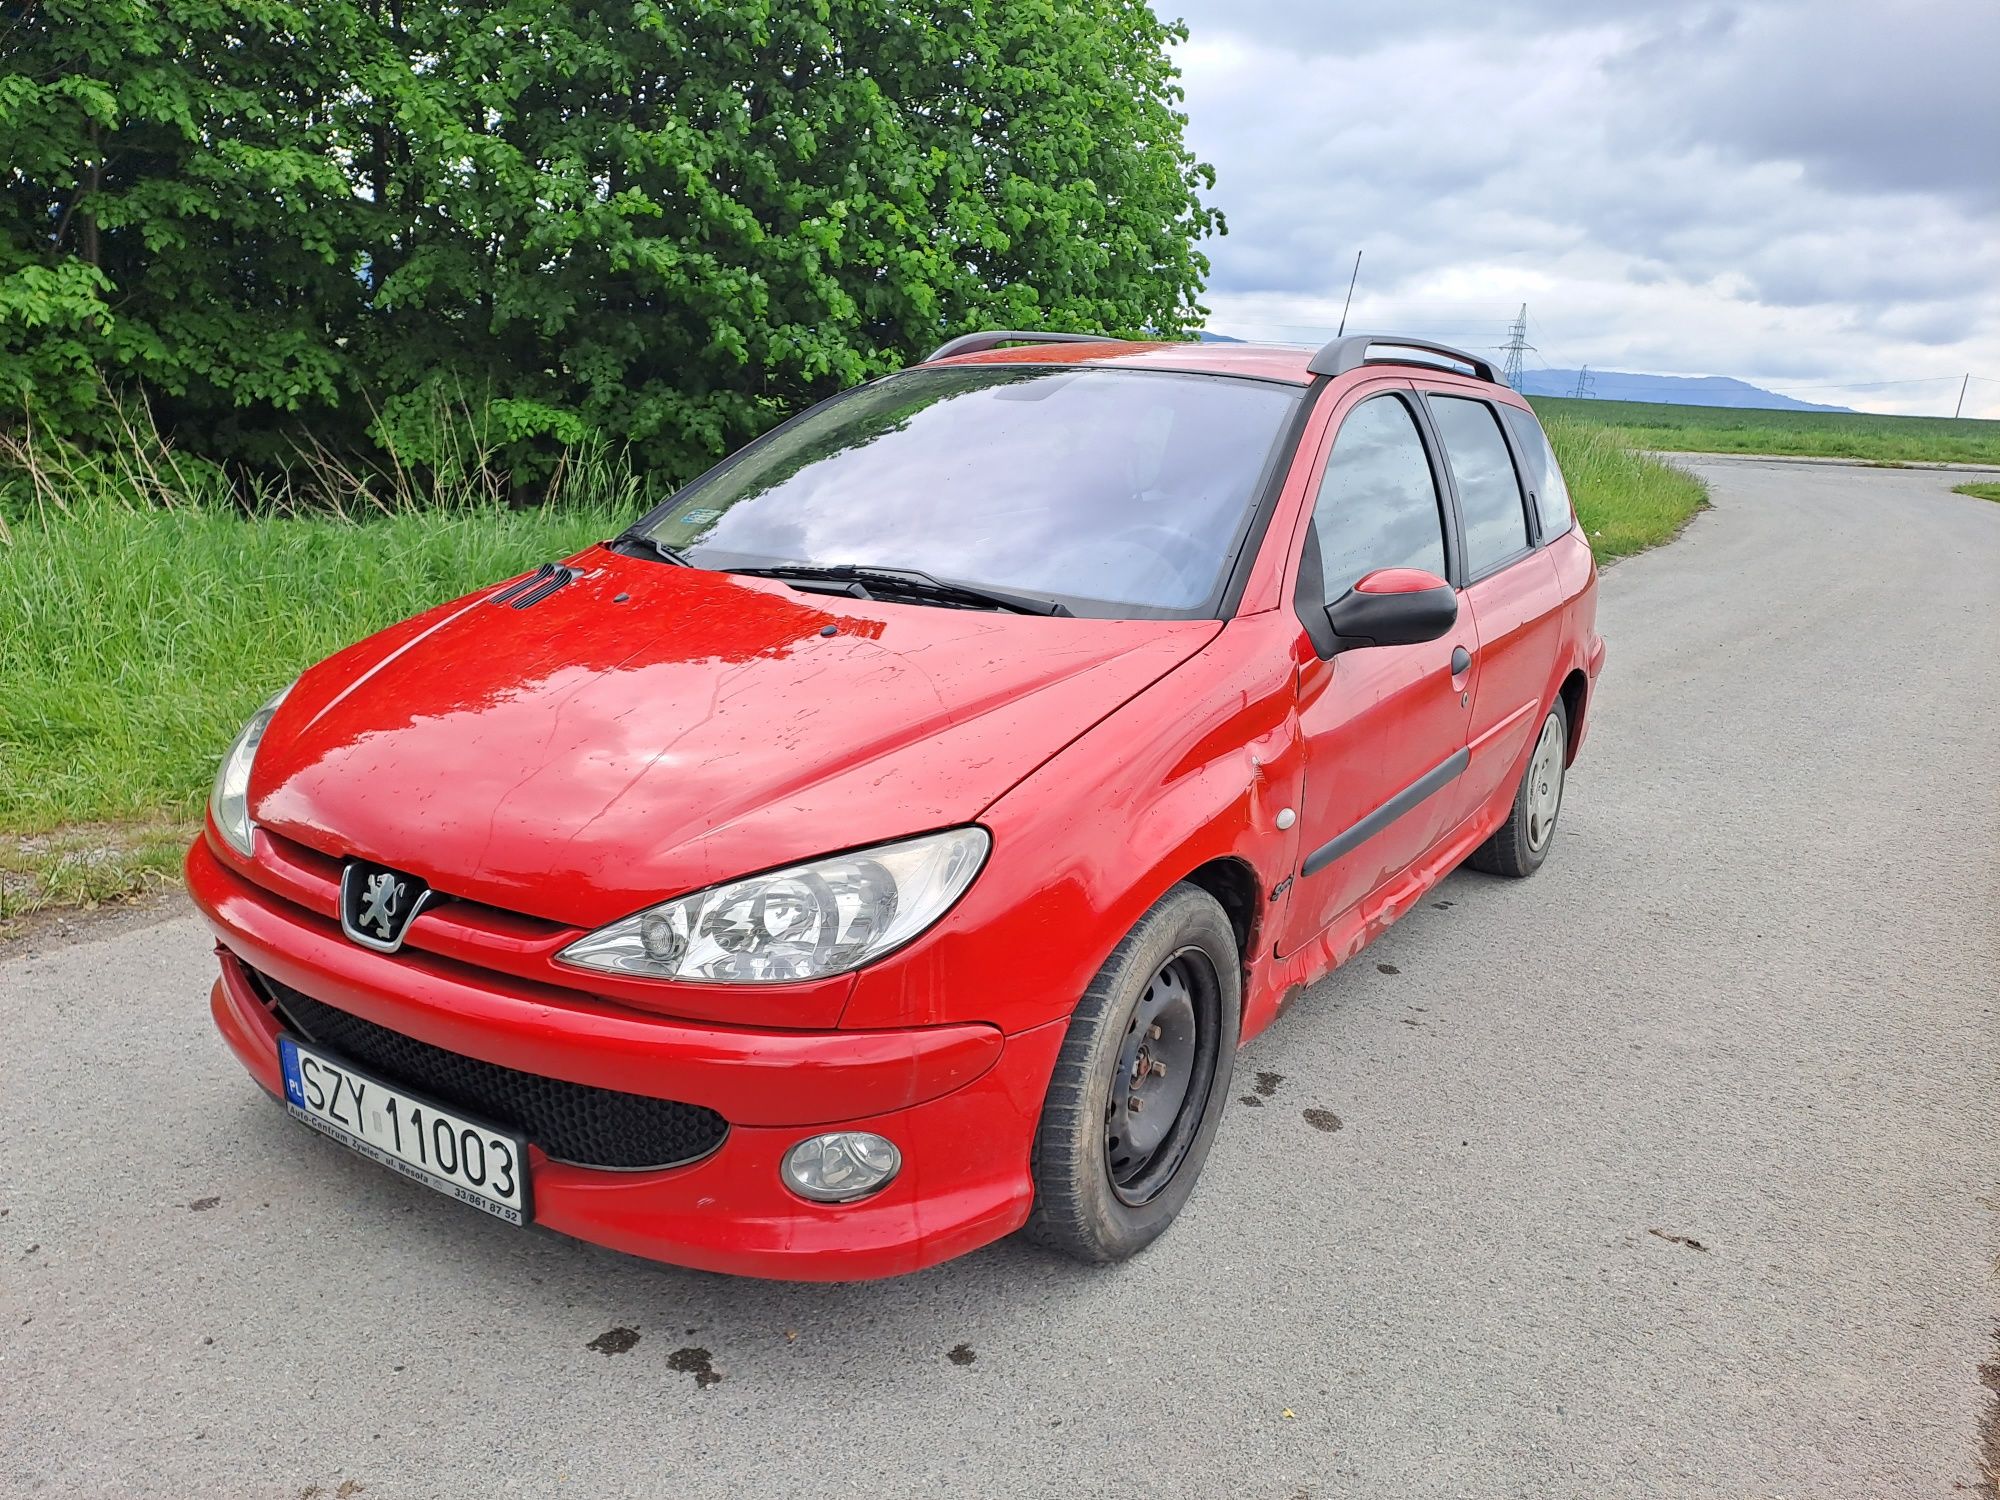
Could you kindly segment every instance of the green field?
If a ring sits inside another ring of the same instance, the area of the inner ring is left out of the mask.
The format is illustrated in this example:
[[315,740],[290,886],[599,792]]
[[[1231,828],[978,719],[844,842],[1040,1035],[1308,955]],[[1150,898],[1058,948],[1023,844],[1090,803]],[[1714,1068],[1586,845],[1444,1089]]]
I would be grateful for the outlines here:
[[1969,483],[1953,487],[1956,493],[1990,501],[2000,502],[2000,484]]
[[[615,460],[580,467],[566,499],[548,509],[515,511],[479,495],[358,497],[343,515],[303,512],[246,519],[223,488],[173,471],[158,452],[134,452],[124,464],[48,462],[29,475],[0,468],[0,619],[8,622],[0,669],[0,923],[44,906],[91,904],[174,879],[179,854],[197,821],[218,756],[256,705],[313,661],[393,621],[614,533],[646,508],[641,485]],[[1549,424],[1592,544],[1607,560],[1668,539],[1704,502],[1699,480],[1627,450],[1605,430],[1557,420]]]
[[2000,421],[1837,413],[1766,411],[1550,397],[1531,402],[1544,419],[1613,429],[1632,446],[1666,451],[1787,455],[1856,459],[1884,463],[1949,462],[2000,465]]

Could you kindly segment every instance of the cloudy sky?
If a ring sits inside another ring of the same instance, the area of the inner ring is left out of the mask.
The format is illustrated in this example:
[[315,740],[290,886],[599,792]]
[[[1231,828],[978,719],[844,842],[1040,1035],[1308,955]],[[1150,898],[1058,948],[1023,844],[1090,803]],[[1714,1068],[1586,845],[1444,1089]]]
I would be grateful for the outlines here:
[[1185,16],[1192,39],[1180,50],[1193,148],[1216,167],[1230,235],[1210,244],[1212,330],[1300,341],[1333,331],[1356,249],[1366,251],[1351,326],[1425,332],[1485,348],[1505,342],[1507,320],[1527,302],[1535,365],[1736,376],[1808,399],[1887,411],[1950,412],[1962,373],[1973,373],[1966,413],[2000,418],[2000,0],[1597,0],[1369,0],[1155,0],[1158,11]]

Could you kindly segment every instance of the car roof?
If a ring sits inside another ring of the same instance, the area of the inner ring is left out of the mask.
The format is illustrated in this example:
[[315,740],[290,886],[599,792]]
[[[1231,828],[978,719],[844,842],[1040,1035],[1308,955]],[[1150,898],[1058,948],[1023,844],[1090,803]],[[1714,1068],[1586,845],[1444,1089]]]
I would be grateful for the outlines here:
[[1312,348],[1270,344],[1206,342],[1132,342],[1108,339],[1100,342],[1076,342],[1016,345],[937,360],[936,365],[1021,363],[1044,364],[1058,363],[1247,376],[1304,385],[1313,379],[1307,367],[1313,352]]
[[[1107,339],[1086,341],[1014,344],[927,361],[930,366],[989,364],[1073,364],[1100,367],[1157,370],[1254,378],[1306,386],[1316,378],[1310,366],[1319,350],[1317,346],[1227,341],[1138,342]],[[1463,373],[1422,358],[1401,359],[1371,355],[1347,374],[1409,374],[1460,384],[1514,404],[1523,404],[1509,387],[1473,379]],[[1391,336],[1377,336],[1382,347],[1396,347]]]

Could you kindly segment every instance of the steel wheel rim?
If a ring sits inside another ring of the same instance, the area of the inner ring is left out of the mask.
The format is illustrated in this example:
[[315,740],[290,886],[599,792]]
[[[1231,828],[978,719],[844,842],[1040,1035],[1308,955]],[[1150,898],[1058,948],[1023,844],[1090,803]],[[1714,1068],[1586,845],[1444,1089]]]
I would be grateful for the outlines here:
[[1191,946],[1175,953],[1160,965],[1128,1013],[1126,1029],[1120,1039],[1105,1108],[1104,1153],[1106,1168],[1115,1196],[1131,1207],[1150,1201],[1173,1179],[1198,1133],[1215,1073],[1219,1033],[1220,986],[1208,954]]
[[1562,797],[1564,772],[1563,742],[1560,717],[1552,712],[1546,720],[1529,767],[1528,778],[1527,836],[1530,848],[1538,852],[1546,846],[1554,831]]

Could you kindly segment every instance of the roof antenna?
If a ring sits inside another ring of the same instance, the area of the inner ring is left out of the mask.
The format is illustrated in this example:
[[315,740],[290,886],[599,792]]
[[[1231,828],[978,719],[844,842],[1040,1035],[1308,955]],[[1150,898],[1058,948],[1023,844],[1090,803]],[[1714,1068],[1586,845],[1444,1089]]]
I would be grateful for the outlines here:
[[1357,249],[1357,253],[1337,336],[1344,336],[1346,322],[1351,304],[1362,255],[1361,251]]

